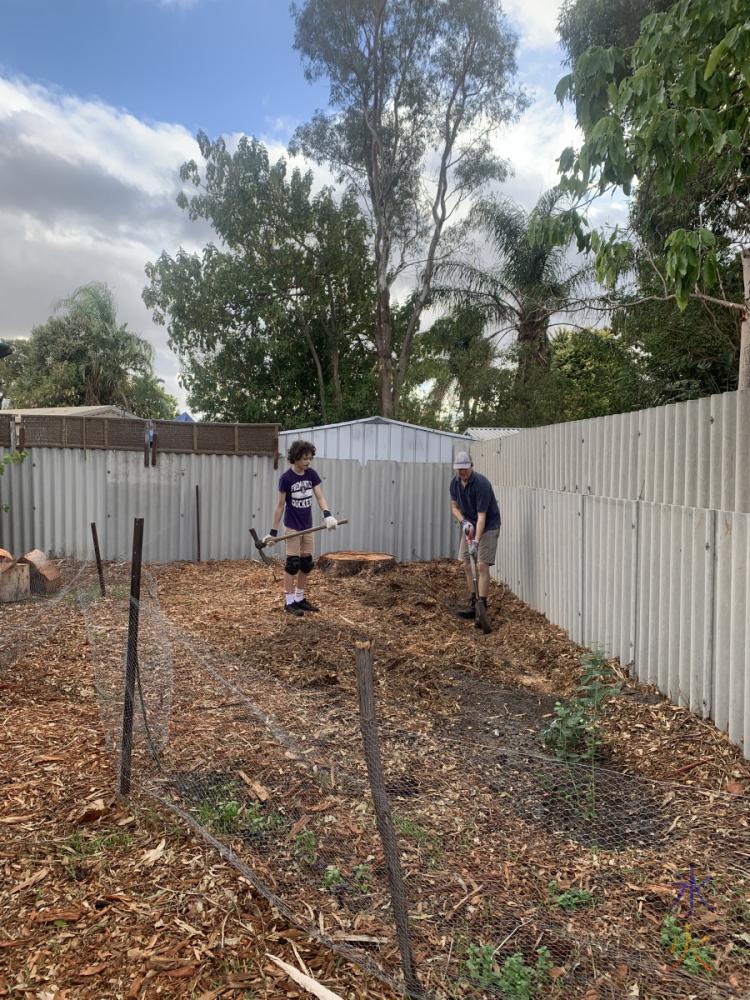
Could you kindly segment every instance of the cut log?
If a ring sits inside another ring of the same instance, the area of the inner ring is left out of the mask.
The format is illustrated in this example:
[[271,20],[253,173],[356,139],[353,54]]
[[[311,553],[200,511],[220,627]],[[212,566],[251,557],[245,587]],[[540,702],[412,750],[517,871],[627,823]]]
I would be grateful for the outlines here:
[[32,594],[48,594],[59,590],[62,582],[58,568],[53,564],[41,550],[34,549],[19,559],[19,563],[28,565],[30,573],[30,585]]
[[330,575],[337,576],[346,576],[355,575],[364,571],[375,573],[388,571],[396,566],[395,556],[385,553],[350,551],[340,551],[321,555],[317,562],[319,568]]
[[4,549],[0,547],[0,564],[7,562],[15,562],[14,558],[11,553]]
[[30,597],[30,568],[27,564],[14,563],[6,564],[0,575],[0,602],[21,601]]

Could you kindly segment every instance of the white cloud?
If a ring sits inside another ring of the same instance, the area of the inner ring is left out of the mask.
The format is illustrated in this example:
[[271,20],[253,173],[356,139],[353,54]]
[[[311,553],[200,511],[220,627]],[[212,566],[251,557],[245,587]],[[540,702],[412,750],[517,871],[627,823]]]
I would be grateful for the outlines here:
[[129,114],[96,101],[85,101],[24,81],[0,78],[0,302],[0,337],[23,336],[48,317],[55,303],[86,281],[106,281],[115,292],[120,318],[155,345],[157,373],[184,406],[184,393],[177,386],[177,360],[167,348],[165,330],[154,325],[140,295],[145,282],[144,265],[165,249],[172,253],[179,245],[194,247],[203,244],[206,230],[190,222],[174,202],[180,185],[179,164],[199,153],[193,137],[180,125],[144,122]]
[[503,9],[512,25],[520,31],[522,48],[542,48],[556,45],[557,41],[556,27],[561,5],[560,0],[503,0]]
[[578,144],[579,138],[574,113],[568,108],[562,108],[545,88],[528,88],[533,102],[520,120],[499,133],[494,144],[497,153],[510,161],[514,175],[498,189],[499,193],[516,201],[528,210],[534,206],[542,193],[557,184],[559,180],[557,161],[564,147]]

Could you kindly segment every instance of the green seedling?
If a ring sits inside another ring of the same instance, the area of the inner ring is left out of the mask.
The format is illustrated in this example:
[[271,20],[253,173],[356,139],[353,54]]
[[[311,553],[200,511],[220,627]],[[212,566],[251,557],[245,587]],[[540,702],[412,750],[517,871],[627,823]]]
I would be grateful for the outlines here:
[[296,836],[294,848],[295,855],[299,860],[308,865],[312,865],[316,859],[317,855],[317,840],[313,831],[306,830],[301,832]]
[[584,907],[592,904],[594,900],[593,894],[584,889],[572,888],[562,891],[554,880],[548,883],[548,897],[550,902],[568,911],[572,911],[580,907]]
[[326,869],[323,880],[323,887],[329,891],[344,883],[344,879],[341,872],[337,866],[333,865],[329,865]]
[[668,913],[663,920],[660,935],[660,943],[669,950],[673,958],[673,962],[678,964],[688,972],[697,975],[706,976],[710,974],[713,969],[715,962],[711,947],[703,941],[698,935],[694,936],[689,932],[687,925],[682,925],[672,913]]
[[527,965],[522,952],[516,952],[506,958],[501,967],[496,962],[496,950],[490,944],[480,945],[472,944],[468,946],[467,957],[464,963],[464,977],[474,985],[486,989],[494,989],[500,991],[507,1000],[533,1000],[546,986],[553,964],[549,950],[544,945],[538,949],[536,961],[533,966]]
[[360,863],[355,866],[353,870],[353,877],[354,881],[362,894],[367,894],[370,888],[371,872],[370,866],[365,863]]

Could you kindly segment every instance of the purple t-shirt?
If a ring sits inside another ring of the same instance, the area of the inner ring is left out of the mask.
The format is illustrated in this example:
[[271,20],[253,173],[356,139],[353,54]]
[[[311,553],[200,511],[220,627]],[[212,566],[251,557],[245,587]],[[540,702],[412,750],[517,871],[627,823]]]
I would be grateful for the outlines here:
[[293,531],[304,530],[312,527],[312,514],[313,492],[314,487],[321,483],[321,478],[311,467],[301,474],[297,474],[291,467],[279,478],[278,491],[286,494],[286,505],[283,522],[285,526]]

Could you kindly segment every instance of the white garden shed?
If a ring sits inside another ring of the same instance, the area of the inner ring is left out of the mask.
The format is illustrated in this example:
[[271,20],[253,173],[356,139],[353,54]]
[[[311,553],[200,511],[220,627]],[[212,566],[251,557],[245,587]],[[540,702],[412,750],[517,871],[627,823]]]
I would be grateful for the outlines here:
[[354,459],[364,466],[371,460],[386,460],[404,462],[451,464],[455,453],[467,448],[468,438],[464,435],[428,428],[378,416],[351,421],[279,432],[279,451],[284,459],[290,443],[298,439],[308,440],[315,445],[317,458]]

